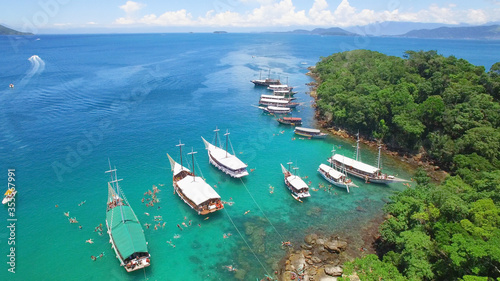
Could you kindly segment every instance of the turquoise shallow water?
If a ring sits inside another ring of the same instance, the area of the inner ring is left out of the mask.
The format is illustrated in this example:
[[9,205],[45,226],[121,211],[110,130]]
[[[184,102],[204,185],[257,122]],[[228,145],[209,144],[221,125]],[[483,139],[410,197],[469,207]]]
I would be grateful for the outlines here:
[[[230,280],[237,278],[223,266],[234,265],[245,280],[254,280],[272,272],[277,261],[285,252],[280,246],[282,240],[301,241],[304,235],[313,231],[350,233],[353,241],[360,240],[359,227],[380,214],[384,201],[394,192],[406,188],[402,184],[368,185],[354,178],[359,187],[347,194],[342,190],[314,192],[303,204],[295,201],[284,186],[279,164],[292,161],[300,168],[299,173],[315,187],[324,182],[316,171],[320,163],[325,163],[333,144],[340,153],[353,156],[353,143],[330,137],[325,140],[309,140],[295,139],[291,128],[278,125],[272,116],[264,115],[253,106],[265,89],[255,87],[248,81],[257,78],[261,69],[296,86],[298,100],[303,103],[293,115],[304,118],[304,126],[314,127],[312,99],[304,93],[308,90],[307,66],[314,65],[320,57],[351,48],[366,48],[401,57],[405,50],[434,49],[446,55],[454,55],[488,68],[496,61],[500,43],[496,41],[462,41],[372,38],[362,41],[354,38],[272,34],[137,34],[133,35],[47,35],[24,40],[14,49],[11,38],[0,37],[0,93],[0,158],[0,181],[7,184],[7,169],[15,168],[19,193],[16,202],[16,274],[8,273],[8,211],[5,206],[1,214],[0,241],[1,257],[0,280],[101,280],[104,276],[113,280]],[[153,264],[144,271],[126,273],[114,256],[106,235],[100,236],[93,229],[105,220],[108,157],[117,168],[122,188],[141,223],[153,223],[153,216],[162,215],[166,226],[155,231],[152,227],[145,230]],[[199,169],[224,200],[236,202],[223,211],[210,215],[207,220],[197,215],[172,192],[172,178],[166,152],[178,159],[177,144],[180,138],[186,145],[184,150],[196,149]],[[244,180],[231,179],[210,165],[200,137],[212,140],[214,127],[230,130],[232,143],[237,154],[254,171]],[[411,173],[398,161],[384,155],[383,164],[387,171],[409,179]],[[160,203],[153,208],[141,203],[144,193],[154,185],[160,188]],[[362,146],[363,161],[374,164],[377,152]],[[71,225],[62,212],[68,212],[80,222]],[[192,220],[192,225],[181,230],[175,225]],[[102,252],[105,256],[93,262],[89,257]],[[95,244],[84,243],[91,237]],[[16,84],[14,89],[7,88],[10,83]]]

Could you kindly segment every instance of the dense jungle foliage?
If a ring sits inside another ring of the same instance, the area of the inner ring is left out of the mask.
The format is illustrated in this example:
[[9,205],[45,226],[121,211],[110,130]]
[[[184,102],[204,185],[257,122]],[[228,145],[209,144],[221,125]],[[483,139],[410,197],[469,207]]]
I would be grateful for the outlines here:
[[388,216],[380,228],[381,240],[377,247],[379,256],[370,255],[345,265],[345,273],[356,271],[361,280],[500,280],[500,103],[500,63],[495,63],[487,73],[482,66],[474,66],[465,60],[440,55],[433,51],[407,51],[403,59],[365,50],[357,50],[332,55],[321,60],[314,71],[321,82],[317,90],[318,99],[317,104],[320,115],[333,126],[353,132],[358,130],[367,137],[381,139],[391,147],[411,153],[425,150],[431,158],[452,174],[441,184],[433,184],[423,170],[418,170],[414,178],[417,182],[417,186],[394,195],[384,209]]

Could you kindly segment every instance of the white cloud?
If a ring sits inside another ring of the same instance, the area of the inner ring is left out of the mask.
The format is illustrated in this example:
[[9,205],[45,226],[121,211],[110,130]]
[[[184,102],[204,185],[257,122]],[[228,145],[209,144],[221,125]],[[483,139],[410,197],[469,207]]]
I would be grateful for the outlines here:
[[159,16],[158,17],[154,14],[146,15],[137,22],[150,25],[171,26],[189,26],[194,25],[191,14],[184,9],[180,10],[171,12],[172,11],[166,12]]
[[480,24],[500,19],[498,11],[494,9],[486,11],[479,9],[460,10],[456,4],[451,4],[440,6],[434,3],[427,8],[414,12],[403,12],[396,6],[391,10],[376,11],[369,9],[358,9],[350,5],[349,0],[342,0],[337,7],[330,8],[326,0],[315,0],[309,10],[297,10],[292,0],[238,0],[243,3],[259,5],[258,7],[245,13],[241,13],[228,10],[221,11],[211,10],[202,16],[195,18],[185,9],[174,11],[167,11],[160,15],[148,14],[136,18],[135,13],[146,5],[138,2],[128,1],[120,7],[127,15],[114,20],[116,24],[130,25],[134,24],[138,25],[142,24],[164,26],[205,26],[222,27],[226,26],[241,27],[286,26],[337,26],[342,27],[360,25],[386,21],[428,22],[454,24],[463,23]]
[[132,1],[128,1],[123,5],[118,7],[121,9],[125,11],[125,13],[130,14],[135,12],[141,9],[146,6],[145,4],[137,2]]

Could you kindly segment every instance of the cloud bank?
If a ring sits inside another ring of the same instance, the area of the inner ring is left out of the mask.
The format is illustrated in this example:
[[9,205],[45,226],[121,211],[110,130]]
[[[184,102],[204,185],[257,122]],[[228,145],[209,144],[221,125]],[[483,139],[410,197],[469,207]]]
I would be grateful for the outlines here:
[[267,27],[290,26],[336,26],[343,27],[361,25],[387,21],[414,22],[451,24],[467,23],[472,24],[483,24],[488,22],[500,20],[500,9],[483,10],[479,9],[461,9],[453,4],[433,4],[426,8],[418,11],[403,11],[402,3],[398,1],[389,1],[387,9],[380,11],[365,9],[358,9],[350,4],[348,0],[342,0],[338,6],[330,8],[326,0],[315,0],[309,10],[297,10],[292,0],[241,0],[237,2],[232,0],[233,4],[244,5],[250,2],[258,3],[258,7],[243,13],[231,11],[231,6],[226,5],[224,9],[210,10],[203,16],[194,17],[188,10],[166,11],[158,15],[154,13],[137,16],[138,12],[143,8],[145,4],[128,0],[125,5],[119,6],[127,15],[117,19],[113,22],[118,25],[176,26],[242,27]]

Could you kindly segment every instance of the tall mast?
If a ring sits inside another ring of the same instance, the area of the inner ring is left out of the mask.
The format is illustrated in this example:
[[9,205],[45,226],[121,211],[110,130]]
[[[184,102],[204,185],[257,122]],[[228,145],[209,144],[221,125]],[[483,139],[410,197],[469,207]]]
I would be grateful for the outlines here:
[[[113,170],[111,167],[110,161],[108,157],[108,162],[110,169],[111,170],[104,172],[106,173],[110,173],[111,180],[110,182],[113,188],[116,189],[116,195],[118,198],[117,200],[120,198],[119,192],[120,190],[118,183],[118,182],[122,180],[123,179],[117,179],[116,166]],[[117,201],[117,205],[118,206],[120,207],[120,211],[122,220],[122,222],[126,222],[125,221],[122,208],[123,204],[123,202]],[[113,178],[113,174],[114,172],[114,176]],[[115,200],[114,197],[113,200]]]
[[381,165],[381,149],[382,147],[379,143],[378,150],[378,156],[377,167],[380,171]]
[[184,144],[183,145],[179,139],[179,144],[175,146],[178,146],[180,149],[180,158],[181,172],[183,168],[182,159],[182,147]]
[[226,132],[224,135],[225,137],[226,135],[226,157],[229,155],[227,155],[228,153],[228,137],[230,133],[228,132],[228,128]]
[[217,125],[215,131],[214,129],[215,135],[214,147],[215,146],[217,146],[218,133],[219,129],[218,130]]
[[296,171],[300,168],[296,167],[293,167],[294,173],[295,177],[296,175]]
[[192,166],[193,170],[193,181],[195,181],[195,167],[194,158],[194,154],[198,153],[196,152],[194,152],[192,147],[192,152],[188,153],[188,155],[192,155],[192,164],[193,168]]
[[359,151],[359,141],[360,143],[359,136],[359,129],[357,135],[356,133],[357,138],[356,145],[356,161],[360,161],[359,158],[360,158]]
[[334,147],[336,146],[333,146],[332,149],[332,155],[330,163],[332,168],[333,168],[334,163],[332,162],[334,162],[333,157],[335,154],[335,148]]
[[262,70],[260,70],[259,80],[262,80],[261,75],[262,77]]
[[270,79],[271,68],[269,68],[268,80],[269,79]]
[[288,165],[288,171],[292,170],[291,169],[290,167],[293,162],[289,162],[287,163]]

